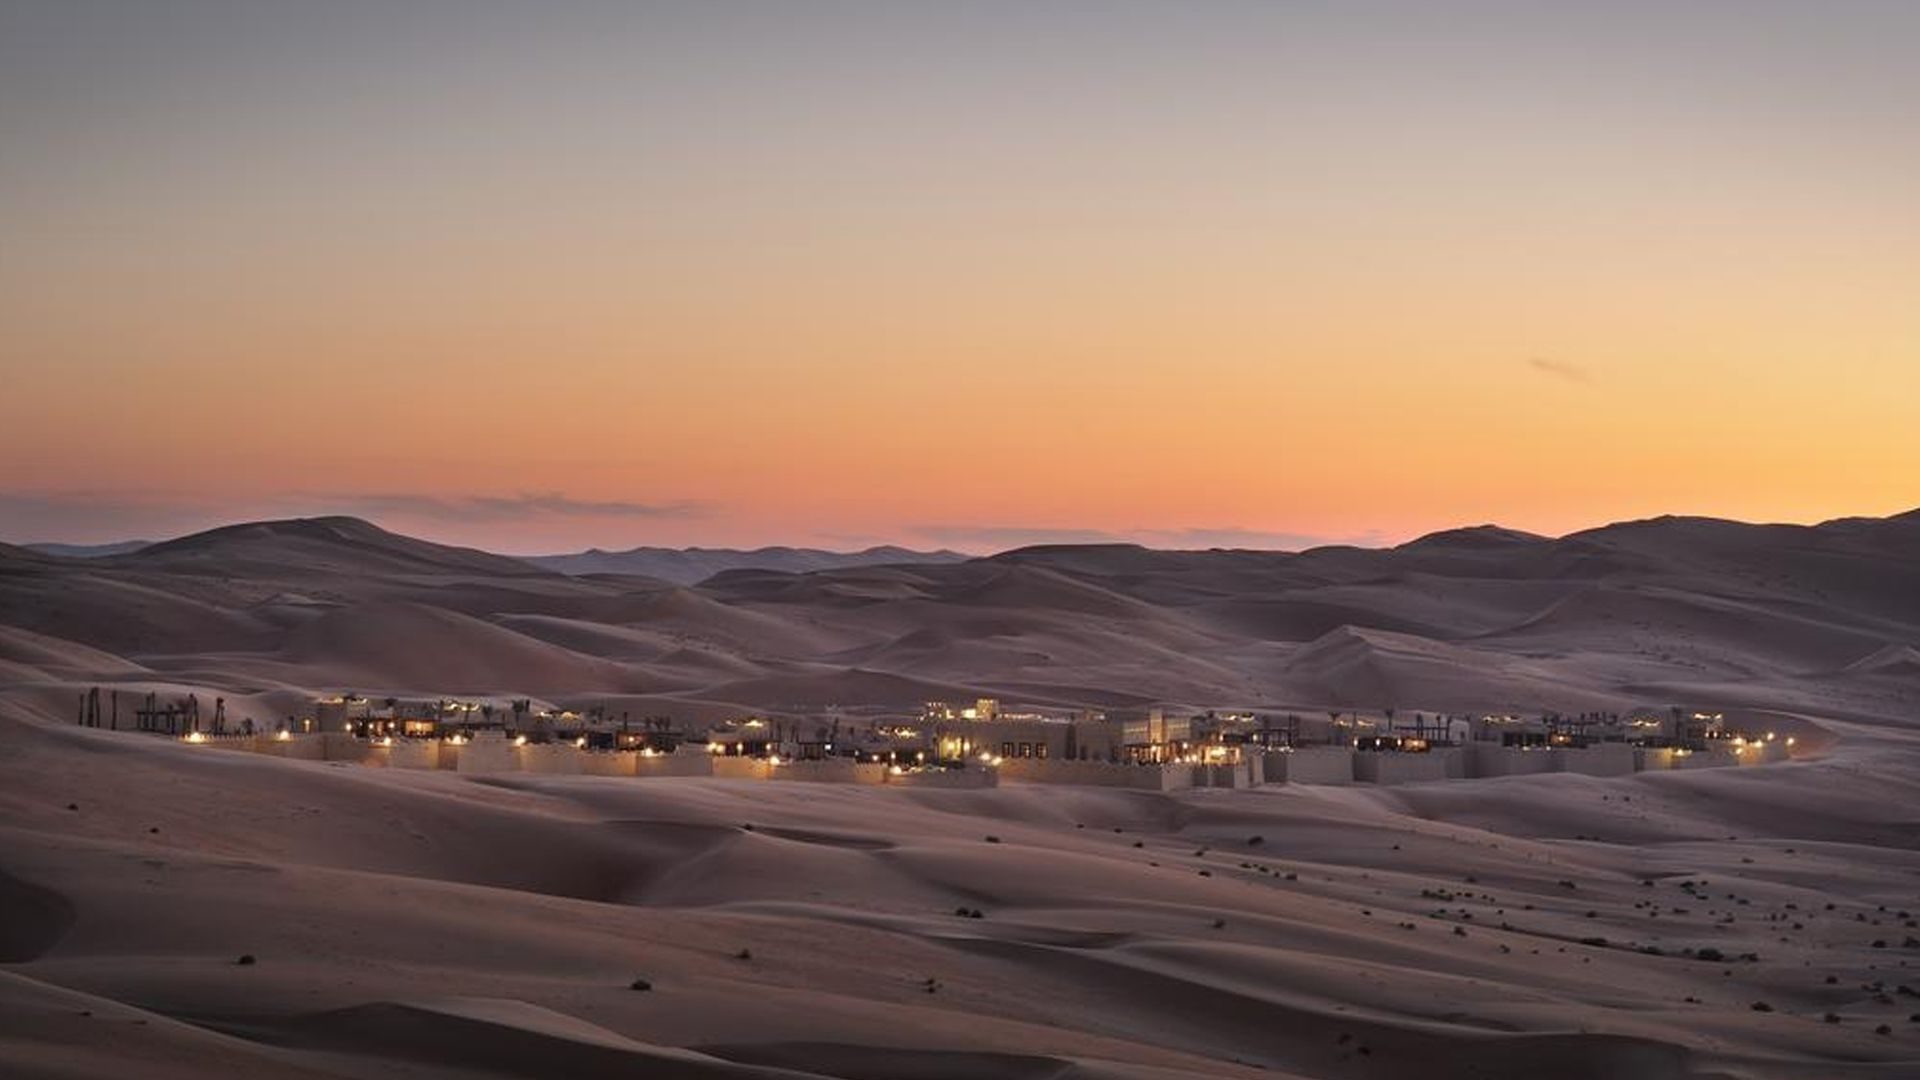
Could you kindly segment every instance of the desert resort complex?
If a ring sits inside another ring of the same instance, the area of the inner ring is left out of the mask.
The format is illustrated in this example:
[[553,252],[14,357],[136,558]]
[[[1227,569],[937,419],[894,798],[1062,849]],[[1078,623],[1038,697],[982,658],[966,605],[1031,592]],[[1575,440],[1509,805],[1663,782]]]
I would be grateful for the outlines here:
[[1197,788],[1245,788],[1268,784],[1395,784],[1555,773],[1613,777],[1642,771],[1767,765],[1795,755],[1797,738],[1772,730],[1747,730],[1720,713],[1670,706],[1625,712],[1533,715],[1327,710],[1313,715],[1151,708],[1128,713],[1015,711],[988,697],[962,707],[930,701],[916,711],[840,707],[802,715],[753,714],[706,722],[537,705],[534,701],[375,700],[350,691],[314,700],[308,713],[267,724],[228,717],[225,700],[143,698],[126,703],[95,688],[79,698],[77,723],[295,759],[477,774],[516,772],[634,777],[704,777],[979,789],[1005,782],[1067,784],[1164,791]]

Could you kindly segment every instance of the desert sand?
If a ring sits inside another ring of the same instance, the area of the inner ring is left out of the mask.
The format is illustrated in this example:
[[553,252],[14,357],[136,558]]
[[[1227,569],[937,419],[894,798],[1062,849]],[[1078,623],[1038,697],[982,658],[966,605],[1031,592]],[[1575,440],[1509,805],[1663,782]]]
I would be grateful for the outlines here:
[[[516,560],[399,537],[350,518],[252,524],[89,559],[0,547],[0,1073],[10,1076],[793,1077],[1915,1077],[1920,1060],[1920,514],[1807,528],[1661,518],[1551,540],[1489,528],[1441,534],[1390,550],[1164,552],[1109,546],[1028,549],[988,559],[791,572],[735,568],[691,586],[629,575],[565,575]],[[1038,705],[1565,710],[1696,704],[1795,734],[1807,753],[1785,765],[1596,778],[1562,774],[1408,785],[1140,792],[1046,785],[955,791],[714,780],[404,772],[255,756],[74,724],[77,694],[91,687],[226,697],[230,715],[271,722],[323,691],[508,696],[691,716],[988,694]]]

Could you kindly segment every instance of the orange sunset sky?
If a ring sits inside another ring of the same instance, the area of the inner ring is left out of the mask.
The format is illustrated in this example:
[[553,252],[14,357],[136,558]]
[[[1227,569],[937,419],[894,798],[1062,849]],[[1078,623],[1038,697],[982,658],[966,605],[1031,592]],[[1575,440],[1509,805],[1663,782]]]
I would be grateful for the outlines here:
[[1803,522],[1920,506],[1920,6],[1892,2],[1762,3],[1667,4],[1205,3],[325,4],[0,2],[0,540],[149,538],[246,518],[344,511],[432,538],[522,552],[656,544],[1005,547],[1030,540],[1124,538],[1171,546],[1386,542],[1482,520],[1551,533],[1661,512]]

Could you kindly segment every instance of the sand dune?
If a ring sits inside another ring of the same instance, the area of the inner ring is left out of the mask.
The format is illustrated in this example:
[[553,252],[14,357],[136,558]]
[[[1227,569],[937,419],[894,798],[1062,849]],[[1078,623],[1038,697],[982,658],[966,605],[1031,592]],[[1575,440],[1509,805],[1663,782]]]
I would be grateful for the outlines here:
[[[695,710],[721,703],[770,707],[847,699],[870,675],[894,678],[886,693],[1023,694],[1048,703],[1239,700],[1311,710],[1323,706],[1560,708],[1608,697],[1641,698],[1654,688],[1749,680],[1782,670],[1870,689],[1898,680],[1855,665],[1882,649],[1920,641],[1920,566],[1909,543],[1920,527],[1901,519],[1844,521],[1808,528],[1672,519],[1623,524],[1555,540],[1486,527],[1440,534],[1390,550],[1327,547],[1294,555],[1243,551],[1165,552],[1121,545],[1031,548],[972,562],[850,567],[805,574],[740,568],[692,589],[635,578],[569,578],[482,553],[413,541],[346,518],[236,526],[104,558],[73,560],[18,553],[0,582],[0,624],[105,652],[51,670],[27,655],[0,654],[13,679],[123,677],[109,657],[200,678],[233,671],[223,687],[350,684],[373,691],[515,692],[564,696],[585,705],[597,694],[670,694]],[[1347,628],[1383,636],[1336,657],[1316,643]]]
[[143,668],[105,652],[83,645],[12,627],[0,626],[0,660],[32,667],[45,674],[84,678],[141,674]]
[[[1393,632],[1342,626],[1301,647],[1286,659],[1286,677],[1296,699],[1350,706],[1372,706],[1376,703],[1418,702],[1429,708],[1468,710],[1514,708],[1555,693],[1558,682],[1550,670],[1525,659]],[[1592,696],[1569,688],[1557,690],[1570,708],[1577,710],[1594,704]]]
[[291,632],[283,651],[284,659],[327,675],[329,684],[424,689],[439,687],[451,692],[479,693],[518,690],[537,693],[633,689],[630,672],[615,663],[588,657],[455,612],[412,603],[380,602],[332,612]]
[[522,561],[475,550],[436,544],[392,533],[357,518],[334,517],[240,524],[145,546],[128,554],[111,557],[114,566],[243,577],[266,572],[324,580],[338,580],[350,574],[471,572],[497,577],[532,577],[543,573]]
[[920,564],[962,561],[967,557],[952,551],[918,551],[892,546],[878,546],[855,552],[838,552],[793,547],[767,547],[751,550],[694,548],[674,549],[642,546],[614,553],[593,548],[579,553],[530,557],[526,561],[542,568],[577,575],[615,574],[649,577],[685,585],[696,584],[723,573],[746,571],[771,571],[797,574],[820,570],[894,564]]
[[[1920,1056],[1910,1030],[1874,1035],[1905,1015],[1861,986],[1901,976],[1898,915],[1920,861],[1911,823],[1873,826],[1912,769],[1911,749],[1812,762],[1780,783],[1755,770],[1647,775],[1621,780],[1544,777],[1385,789],[1304,789],[1180,795],[1048,787],[956,792],[528,775],[505,782],[351,769],[150,743],[136,736],[12,722],[0,846],[14,926],[6,943],[11,976],[101,1003],[92,1025],[123,1014],[156,1017],[187,1040],[172,1051],[212,1064],[229,1054],[263,1054],[261,1068],[356,1076],[414,1067],[429,1075],[602,1075],[1003,1076],[1703,1076],[1908,1075]],[[36,1077],[49,1050],[91,1043],[75,996],[60,1021],[0,1045],[1,1059]],[[1761,960],[1709,963],[1679,953],[1707,946]],[[88,789],[105,755],[116,763],[111,798]],[[106,1075],[119,1048],[104,1044],[78,1057]],[[980,906],[984,919],[956,919],[955,906]]]
[[[568,577],[343,521],[263,523],[85,561],[0,549],[0,1072],[10,1076],[619,1076],[875,1078],[1470,1077],[1904,1078],[1920,1074],[1920,814],[1919,516],[1798,528],[1665,518],[1553,540],[1482,527],[1383,550],[1161,552],[1122,546],[1032,548],[976,562],[724,573],[691,589],[636,577]],[[1767,768],[1176,793],[1017,785],[979,791],[523,774],[487,778],[281,760],[72,725],[76,698],[91,684],[128,696],[226,696],[230,716],[271,721],[319,691],[515,696],[682,718],[996,694],[1012,703],[1504,710],[1710,706],[1797,739],[1812,759]]]

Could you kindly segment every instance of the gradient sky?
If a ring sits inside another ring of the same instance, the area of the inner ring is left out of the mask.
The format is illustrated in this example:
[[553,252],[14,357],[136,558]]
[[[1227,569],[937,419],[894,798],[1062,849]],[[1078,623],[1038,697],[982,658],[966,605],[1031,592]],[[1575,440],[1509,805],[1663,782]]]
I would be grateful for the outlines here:
[[164,535],[241,518],[349,511],[416,534],[519,552],[647,543],[1006,546],[1032,539],[1125,536],[1165,545],[1293,546],[1316,539],[1382,541],[1484,520],[1550,533],[1666,511],[1796,522],[1920,506],[1920,4],[1903,2],[1547,3],[480,3],[0,0],[0,539],[89,541]]

